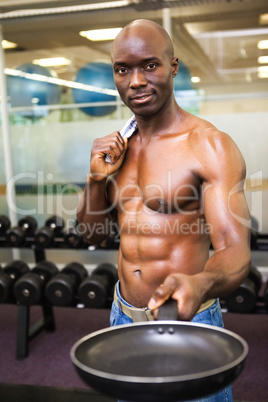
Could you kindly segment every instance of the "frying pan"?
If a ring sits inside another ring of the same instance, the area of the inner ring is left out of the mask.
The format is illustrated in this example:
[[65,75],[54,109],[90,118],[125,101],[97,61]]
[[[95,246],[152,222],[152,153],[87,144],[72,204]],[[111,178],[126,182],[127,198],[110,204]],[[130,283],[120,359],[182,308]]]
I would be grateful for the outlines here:
[[217,392],[231,383],[241,373],[248,350],[246,342],[239,336],[228,330],[204,324],[159,319],[161,320],[129,324],[108,328],[94,332],[80,339],[71,349],[71,359],[78,373],[86,384],[100,392],[115,398],[131,401],[143,402],[150,401],[158,402],[179,401],[200,398]]

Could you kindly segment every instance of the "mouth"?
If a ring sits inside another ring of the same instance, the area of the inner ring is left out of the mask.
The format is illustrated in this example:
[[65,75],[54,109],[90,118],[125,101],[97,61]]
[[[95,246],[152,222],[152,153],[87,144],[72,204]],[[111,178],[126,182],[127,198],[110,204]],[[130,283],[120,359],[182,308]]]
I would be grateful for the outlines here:
[[148,94],[142,94],[133,96],[130,98],[131,102],[138,104],[143,104],[149,102],[153,95],[154,94],[150,93]]

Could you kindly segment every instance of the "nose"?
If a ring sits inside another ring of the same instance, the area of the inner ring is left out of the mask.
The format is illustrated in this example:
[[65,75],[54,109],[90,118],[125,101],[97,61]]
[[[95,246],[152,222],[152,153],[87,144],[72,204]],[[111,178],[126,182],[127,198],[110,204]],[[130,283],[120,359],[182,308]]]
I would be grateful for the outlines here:
[[146,86],[147,84],[147,82],[146,78],[145,73],[139,69],[134,69],[132,72],[131,76],[130,87],[132,88],[136,88],[142,86]]

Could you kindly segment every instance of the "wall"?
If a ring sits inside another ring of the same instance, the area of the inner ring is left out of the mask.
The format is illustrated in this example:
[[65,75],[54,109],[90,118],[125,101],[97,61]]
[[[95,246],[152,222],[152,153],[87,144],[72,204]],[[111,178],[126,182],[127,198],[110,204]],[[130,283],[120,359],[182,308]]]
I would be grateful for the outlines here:
[[[44,124],[22,125],[11,125],[11,131],[15,176],[14,180],[17,187],[17,197],[14,202],[17,206],[19,216],[29,213],[35,215],[40,222],[48,215],[55,213],[63,214],[65,218],[73,218],[81,189],[89,171],[90,151],[94,139],[108,134],[121,128],[125,124],[125,119],[118,120],[97,119],[93,121],[57,122]],[[204,118],[212,123],[219,129],[229,134],[239,147],[245,159],[247,168],[247,177],[245,189],[250,211],[259,221],[260,231],[268,233],[268,213],[266,209],[268,193],[268,163],[266,155],[266,132],[268,125],[268,112],[263,112],[245,113],[211,114],[201,114],[200,117]],[[2,191],[0,202],[1,213],[7,212],[4,194],[5,188],[4,159],[0,158],[0,180]],[[3,154],[2,143],[0,136],[0,155]]]

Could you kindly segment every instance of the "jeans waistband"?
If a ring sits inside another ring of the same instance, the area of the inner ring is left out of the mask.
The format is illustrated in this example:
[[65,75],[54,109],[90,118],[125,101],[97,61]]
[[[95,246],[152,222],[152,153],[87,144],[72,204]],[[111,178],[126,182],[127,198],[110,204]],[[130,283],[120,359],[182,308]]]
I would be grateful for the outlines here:
[[150,309],[148,307],[142,308],[137,308],[133,306],[132,306],[124,300],[120,294],[119,287],[119,281],[118,281],[115,287],[114,292],[114,301],[116,305],[120,308],[122,312],[133,320],[133,322],[152,321],[154,320],[153,316]]
[[[133,306],[132,306],[124,300],[120,294],[119,285],[119,281],[118,281],[115,287],[114,292],[114,301],[116,305],[120,308],[122,312],[133,320],[133,322],[151,321],[154,320],[153,315],[151,311],[148,307],[142,308],[137,308]],[[209,308],[214,304],[215,300],[216,299],[210,299],[202,304],[196,314],[198,314],[204,311]]]

